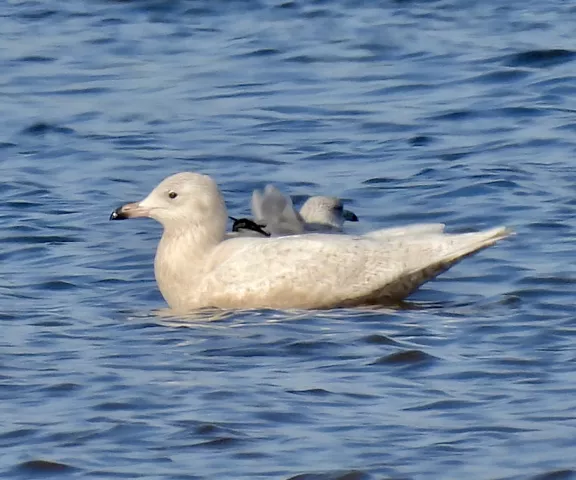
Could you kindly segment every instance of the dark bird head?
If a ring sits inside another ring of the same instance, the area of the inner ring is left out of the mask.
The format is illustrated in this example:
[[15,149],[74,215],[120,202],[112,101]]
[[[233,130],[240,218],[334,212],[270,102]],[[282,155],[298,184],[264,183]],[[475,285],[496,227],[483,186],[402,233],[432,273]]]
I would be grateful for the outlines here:
[[233,217],[228,217],[233,221],[232,230],[234,232],[239,232],[242,230],[247,230],[256,232],[266,237],[270,237],[270,233],[266,232],[263,228],[266,226],[258,224],[252,220],[246,218],[242,218],[238,219]]

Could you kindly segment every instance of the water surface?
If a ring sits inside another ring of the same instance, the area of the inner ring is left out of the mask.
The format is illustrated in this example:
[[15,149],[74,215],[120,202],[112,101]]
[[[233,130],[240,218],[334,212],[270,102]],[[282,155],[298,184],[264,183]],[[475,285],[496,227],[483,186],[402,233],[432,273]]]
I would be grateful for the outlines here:
[[[362,2],[357,0],[115,1],[24,1],[2,2],[0,183],[1,255],[0,310],[3,335],[0,351],[0,477],[9,479],[46,478],[357,480],[392,478],[575,479],[576,403],[574,285],[575,281],[576,85],[575,7],[569,2],[465,0]],[[506,224],[518,231],[516,237],[467,260],[412,296],[410,308],[373,311],[293,312],[239,312],[187,321],[157,314],[165,306],[153,279],[152,259],[161,228],[150,221],[108,223],[112,208],[143,196],[163,177],[186,169],[212,174],[221,186],[232,215],[247,215],[251,190],[272,181],[300,201],[312,194],[339,195],[361,219],[352,232],[415,222],[445,222],[453,232]]]

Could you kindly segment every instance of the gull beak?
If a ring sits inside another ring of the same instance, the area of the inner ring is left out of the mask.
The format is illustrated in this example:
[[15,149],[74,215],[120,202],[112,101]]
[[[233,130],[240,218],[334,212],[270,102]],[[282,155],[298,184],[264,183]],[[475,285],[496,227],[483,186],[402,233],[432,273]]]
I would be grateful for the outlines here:
[[344,209],[342,213],[343,217],[346,221],[354,222],[358,222],[359,220],[356,214],[351,211],[347,210]]
[[150,211],[149,209],[145,207],[140,203],[128,203],[114,210],[111,214],[109,220],[123,220],[132,218],[136,218],[149,217]]

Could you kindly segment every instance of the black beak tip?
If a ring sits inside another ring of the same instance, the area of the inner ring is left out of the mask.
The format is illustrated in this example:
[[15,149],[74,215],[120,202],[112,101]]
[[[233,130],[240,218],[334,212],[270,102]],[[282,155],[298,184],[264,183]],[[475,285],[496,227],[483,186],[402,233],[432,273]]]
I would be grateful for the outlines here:
[[354,222],[358,222],[359,220],[359,219],[356,214],[352,213],[350,219],[350,221]]
[[122,207],[119,207],[112,212],[109,218],[109,220],[122,220],[126,218],[128,218],[122,213],[121,208]]

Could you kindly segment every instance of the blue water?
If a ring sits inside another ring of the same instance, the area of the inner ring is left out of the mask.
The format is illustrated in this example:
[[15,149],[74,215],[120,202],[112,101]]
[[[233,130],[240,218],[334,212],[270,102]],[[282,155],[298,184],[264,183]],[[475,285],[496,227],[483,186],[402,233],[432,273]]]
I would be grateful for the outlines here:
[[[362,1],[358,0],[188,0],[79,1],[20,0],[1,3],[0,154],[1,279],[0,284],[0,478],[369,480],[384,479],[576,479],[576,316],[574,308],[576,273],[576,8],[572,2],[523,0]],[[161,228],[152,221],[108,222],[109,213],[120,204],[142,198],[161,178],[181,170],[201,171],[217,178],[232,214],[248,215],[251,190],[272,181],[300,201],[310,194],[340,195],[361,219],[352,232],[416,222],[445,222],[453,232],[506,224],[518,235],[465,261],[418,291],[404,308],[376,311],[210,313],[193,323],[161,314],[165,305],[154,283],[152,261]]]

